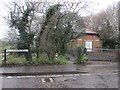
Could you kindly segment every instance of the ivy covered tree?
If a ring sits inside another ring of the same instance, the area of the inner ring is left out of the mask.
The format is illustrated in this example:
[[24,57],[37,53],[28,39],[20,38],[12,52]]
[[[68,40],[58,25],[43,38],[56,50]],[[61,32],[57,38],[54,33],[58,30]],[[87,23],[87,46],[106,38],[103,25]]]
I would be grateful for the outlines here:
[[54,33],[55,29],[55,24],[57,23],[53,21],[55,21],[55,17],[57,21],[58,15],[56,18],[56,14],[58,14],[60,7],[60,5],[59,4],[55,4],[55,5],[50,6],[46,12],[45,14],[46,14],[43,22],[41,26],[41,32],[40,30],[39,35],[37,41],[37,43],[38,41],[37,46],[39,50],[38,52],[43,51],[47,53],[49,60],[54,59],[54,56],[56,52],[55,50],[56,50],[54,39],[55,31]]
[[26,60],[31,61],[32,61],[31,49],[30,48],[31,45],[34,37],[34,33],[32,32],[30,32],[29,28],[32,27],[28,24],[29,22],[29,18],[31,15],[32,11],[34,11],[34,8],[26,6],[28,7],[21,13],[20,12],[20,11],[15,12],[17,11],[11,11],[10,26],[11,27],[17,29],[19,33],[19,36],[17,44],[17,48],[20,49],[28,49],[28,53],[24,53],[24,55],[26,59]]
[[[58,53],[60,55],[65,55],[67,48],[67,46],[70,41],[73,37],[75,33],[76,28],[77,29],[80,29],[82,25],[81,26],[81,21],[82,21],[81,17],[76,14],[77,13],[71,12],[62,12],[61,14],[61,6],[63,5],[57,4],[51,6],[47,9],[46,14],[44,20],[44,21],[41,27],[42,27],[42,29],[39,34],[38,39],[39,45],[38,43],[39,48],[40,48],[46,53],[47,53],[49,60],[50,60],[54,59],[55,53]],[[83,24],[83,26],[82,29],[84,26]]]

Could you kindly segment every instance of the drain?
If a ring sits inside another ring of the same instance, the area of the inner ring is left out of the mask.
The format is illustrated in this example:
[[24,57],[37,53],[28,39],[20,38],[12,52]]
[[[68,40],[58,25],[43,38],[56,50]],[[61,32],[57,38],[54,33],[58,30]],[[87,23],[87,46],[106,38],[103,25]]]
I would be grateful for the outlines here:
[[42,83],[49,82],[54,82],[56,81],[52,78],[42,78],[41,81]]

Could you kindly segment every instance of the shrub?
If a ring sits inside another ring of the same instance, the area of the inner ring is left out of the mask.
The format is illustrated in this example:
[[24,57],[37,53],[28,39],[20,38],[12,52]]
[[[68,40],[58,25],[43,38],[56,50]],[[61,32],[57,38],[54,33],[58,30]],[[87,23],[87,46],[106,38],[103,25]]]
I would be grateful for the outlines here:
[[80,46],[78,47],[77,48],[77,59],[75,60],[75,64],[79,64],[83,63],[88,60],[87,54],[87,50],[84,46]]
[[6,64],[22,64],[25,60],[26,59],[22,56],[17,57],[17,56],[12,55],[8,55],[7,58]]
[[30,65],[32,64],[28,61],[26,60],[22,63],[25,65]]
[[39,64],[51,64],[52,62],[53,61],[49,60],[46,53],[42,53],[44,54],[40,54],[40,57],[38,61],[41,63]]
[[65,56],[58,56],[55,60],[54,58],[54,63],[59,64],[66,64],[67,62],[67,57]]
[[67,60],[65,56],[58,56],[58,57],[52,60],[50,60],[47,58],[43,57],[40,59],[40,63],[43,64],[66,64],[67,62]]
[[46,59],[40,59],[40,63],[43,64],[53,64],[52,60]]
[[[52,64],[66,64],[67,62],[67,57],[65,56],[59,56],[56,58],[52,60],[49,60],[46,54],[44,53],[40,55],[40,59],[36,58],[35,54],[34,56],[33,54],[32,59],[33,57],[32,61],[28,61],[23,57],[25,56],[20,55],[22,56],[17,56],[13,54],[14,55],[8,55],[7,58],[6,64],[16,65],[20,65],[18,64],[23,65],[34,65],[47,64],[51,65]],[[1,65],[3,63],[1,62],[0,62]]]
[[32,45],[31,48],[31,52],[34,53],[36,52],[36,47]]

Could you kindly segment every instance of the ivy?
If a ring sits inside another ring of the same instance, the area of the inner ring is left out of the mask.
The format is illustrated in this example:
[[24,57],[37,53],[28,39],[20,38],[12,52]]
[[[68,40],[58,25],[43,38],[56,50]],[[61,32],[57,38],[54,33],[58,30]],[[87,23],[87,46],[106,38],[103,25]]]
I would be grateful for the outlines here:
[[11,23],[10,27],[15,27],[13,28],[18,29],[19,33],[19,37],[17,45],[18,50],[19,49],[27,49],[30,51],[28,53],[24,53],[26,59],[28,60],[32,60],[32,58],[30,50],[30,46],[32,43],[32,39],[34,38],[34,34],[35,33],[29,32],[27,30],[29,26],[28,27],[29,19],[28,21],[30,14],[33,10],[32,8],[27,8],[22,15],[22,16],[17,17],[16,14],[16,13],[11,12],[11,18],[10,22],[11,20],[10,25]]

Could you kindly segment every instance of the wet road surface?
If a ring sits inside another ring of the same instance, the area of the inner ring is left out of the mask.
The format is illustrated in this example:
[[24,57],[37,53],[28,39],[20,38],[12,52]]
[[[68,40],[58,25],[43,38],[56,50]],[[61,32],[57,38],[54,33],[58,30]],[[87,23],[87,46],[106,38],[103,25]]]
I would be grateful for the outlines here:
[[106,64],[98,64],[88,65],[90,64],[86,65],[76,65],[72,63],[74,62],[68,62],[67,64],[63,65],[48,65],[32,66],[26,66],[10,67],[0,67],[0,73],[25,73],[29,72],[27,73],[32,72],[32,73],[37,72],[66,72],[73,71],[82,72],[97,73],[108,73],[118,71],[118,63]]
[[54,81],[55,82],[42,82],[41,79],[45,78],[49,78],[49,76],[46,77],[38,76],[27,76],[23,77],[25,76],[12,77],[8,76],[9,77],[4,77],[0,78],[1,81],[2,79],[2,88],[118,88],[118,75],[119,74],[115,73],[110,74],[112,73],[108,74],[110,73],[106,74],[94,74],[78,75],[58,76],[59,77],[50,76]]
[[[17,72],[15,73],[24,72],[22,73],[27,72],[59,72],[64,71],[62,72],[71,71],[76,71],[80,72],[82,71],[89,72],[85,74],[73,75],[53,75],[41,76],[43,75],[37,76],[16,76],[12,77],[10,76],[4,77],[6,76],[0,76],[0,82],[1,88],[118,88],[118,65],[117,63],[107,64],[102,64],[84,65],[75,65],[71,62],[68,63],[64,65],[56,65],[32,66],[28,66],[10,67],[1,67],[0,69],[0,73],[10,73],[8,72],[12,73]],[[41,79],[47,78],[47,79],[52,77],[54,81],[55,82],[41,82]]]

